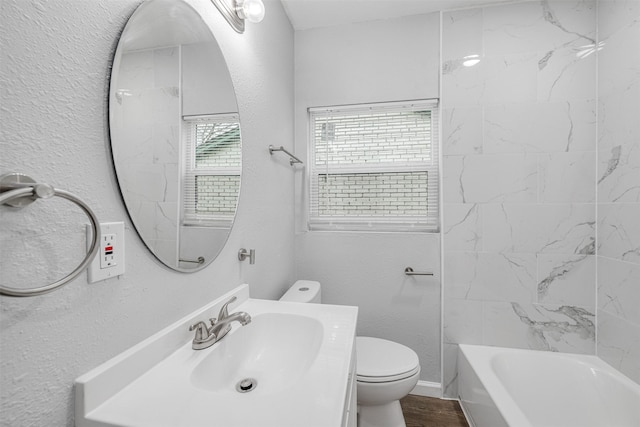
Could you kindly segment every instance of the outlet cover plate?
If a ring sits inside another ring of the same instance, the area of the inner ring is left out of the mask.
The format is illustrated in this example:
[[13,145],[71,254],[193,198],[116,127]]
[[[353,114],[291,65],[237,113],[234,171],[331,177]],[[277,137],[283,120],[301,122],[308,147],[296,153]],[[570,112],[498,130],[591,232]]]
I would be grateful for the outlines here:
[[[125,268],[124,222],[110,222],[108,223],[100,223],[101,232],[100,241],[100,247],[98,253],[88,267],[88,283],[92,283],[104,280],[124,274]],[[91,240],[91,227],[87,225],[87,245],[89,245]],[[104,260],[105,256],[109,258],[109,262],[105,264]]]

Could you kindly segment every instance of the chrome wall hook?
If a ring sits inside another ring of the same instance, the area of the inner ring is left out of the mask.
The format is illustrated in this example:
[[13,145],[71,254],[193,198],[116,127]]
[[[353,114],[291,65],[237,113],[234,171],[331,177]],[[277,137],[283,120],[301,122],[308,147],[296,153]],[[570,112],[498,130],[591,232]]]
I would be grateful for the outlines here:
[[251,265],[255,264],[255,249],[251,249],[247,251],[247,249],[243,248],[241,248],[238,252],[238,260],[243,261],[249,258],[249,262]]

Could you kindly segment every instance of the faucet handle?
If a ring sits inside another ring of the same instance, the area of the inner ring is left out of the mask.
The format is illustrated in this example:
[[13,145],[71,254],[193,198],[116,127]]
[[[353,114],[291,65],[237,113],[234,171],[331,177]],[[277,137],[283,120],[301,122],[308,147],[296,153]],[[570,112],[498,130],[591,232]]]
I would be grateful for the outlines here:
[[205,340],[209,335],[209,331],[206,324],[204,322],[200,321],[195,324],[190,326],[188,331],[196,331],[195,335],[194,340]]
[[228,305],[233,302],[237,300],[237,296],[234,296],[226,302],[221,308],[218,316],[218,320],[220,321],[227,317],[228,317]]

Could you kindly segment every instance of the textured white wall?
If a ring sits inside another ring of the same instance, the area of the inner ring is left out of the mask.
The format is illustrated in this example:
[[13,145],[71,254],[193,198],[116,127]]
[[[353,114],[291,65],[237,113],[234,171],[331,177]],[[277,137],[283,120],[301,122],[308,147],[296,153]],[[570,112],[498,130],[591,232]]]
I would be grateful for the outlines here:
[[[296,278],[321,281],[323,288],[323,301],[327,303],[358,305],[359,309],[358,334],[395,340],[415,350],[420,358],[422,380],[440,382],[440,332],[439,235],[422,233],[372,233],[304,232],[304,175],[299,171],[296,184],[298,233],[296,239]],[[438,97],[439,17],[438,13],[349,25],[301,31],[295,33],[296,93],[296,154],[304,159],[307,153],[307,107],[407,100]],[[402,273],[407,265],[419,270],[427,269],[435,272],[435,278],[410,278]]]
[[[75,0],[44,1],[2,0],[0,14],[0,119],[0,172],[19,171],[77,194],[93,208],[101,221],[126,221],[126,274],[120,278],[88,285],[84,274],[61,290],[43,296],[20,299],[0,297],[0,424],[4,426],[73,426],[73,379],[242,282],[250,283],[253,297],[277,298],[293,278],[293,179],[290,167],[269,157],[268,144],[289,145],[293,138],[293,32],[279,2],[268,0],[266,18],[260,25],[249,25],[244,36],[234,32],[208,0],[188,0],[204,13],[226,57],[236,88],[243,129],[244,158],[243,185],[235,228],[219,258],[204,271],[187,275],[169,271],[152,257],[132,229],[119,194],[110,158],[106,102],[111,61],[120,32],[140,0],[113,0],[106,2]],[[47,271],[62,263],[61,275],[80,260],[84,243],[82,213],[68,214],[70,204],[43,200],[17,213],[0,206],[2,225],[0,263],[2,284],[11,285],[21,281],[44,284]],[[257,249],[257,264],[239,263],[235,255],[240,247]],[[8,248],[21,241],[28,259],[15,258]],[[63,248],[54,254],[41,248],[59,246]],[[19,226],[27,224],[35,231],[19,232]],[[50,230],[46,226],[54,220],[60,223]]]

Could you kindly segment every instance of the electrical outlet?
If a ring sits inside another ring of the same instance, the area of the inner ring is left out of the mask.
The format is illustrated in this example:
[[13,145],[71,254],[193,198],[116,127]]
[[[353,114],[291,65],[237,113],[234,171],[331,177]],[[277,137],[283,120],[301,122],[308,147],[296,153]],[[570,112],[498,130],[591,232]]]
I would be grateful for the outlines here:
[[[118,276],[124,273],[124,222],[114,222],[110,223],[100,223],[101,232],[100,241],[98,252],[88,269],[88,282],[92,283],[114,277]],[[87,226],[87,244],[89,245],[92,239],[91,232],[91,227]]]
[[109,234],[103,234],[101,240],[100,251],[98,256],[100,257],[100,269],[110,268],[117,265],[116,261],[116,257],[115,253],[121,249],[116,244],[116,234],[111,233]]

